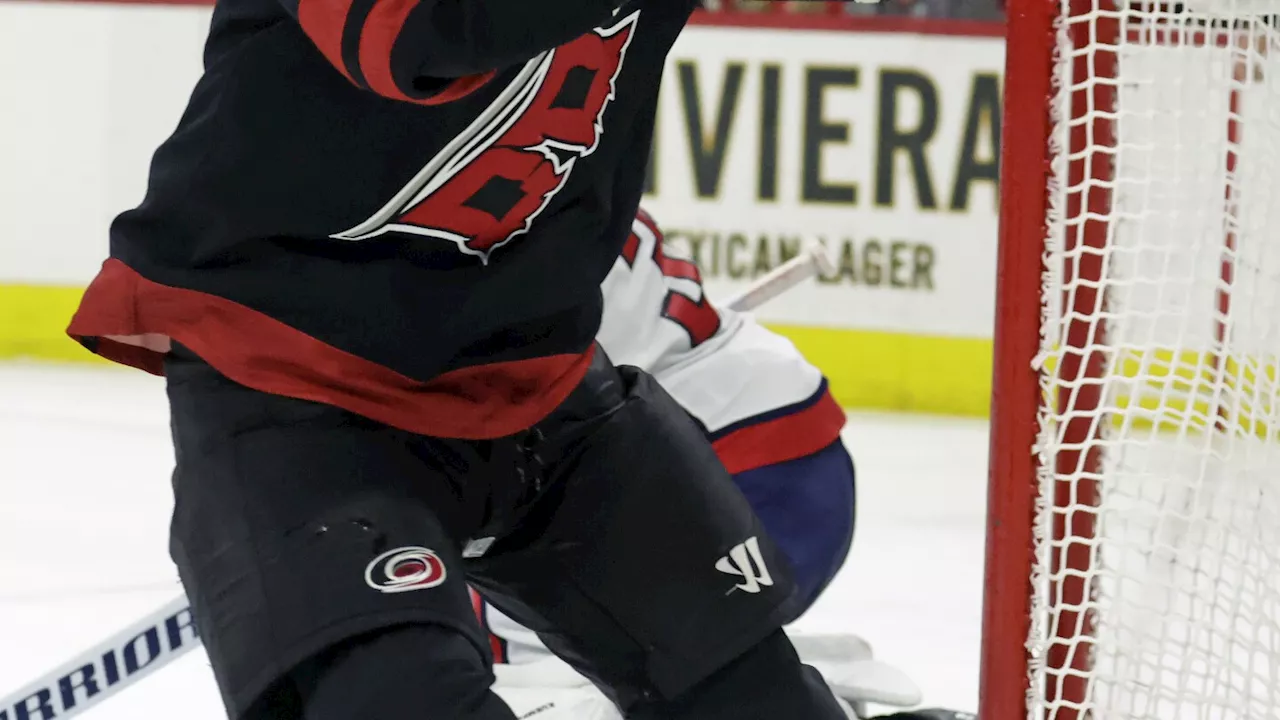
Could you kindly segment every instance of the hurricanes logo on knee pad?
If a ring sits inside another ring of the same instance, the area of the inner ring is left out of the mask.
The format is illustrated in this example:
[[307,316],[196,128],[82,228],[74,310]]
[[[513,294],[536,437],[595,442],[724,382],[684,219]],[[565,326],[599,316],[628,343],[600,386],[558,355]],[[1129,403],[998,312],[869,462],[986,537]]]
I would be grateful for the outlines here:
[[384,593],[398,593],[430,588],[441,585],[445,580],[447,575],[444,563],[435,552],[427,548],[410,546],[398,548],[385,552],[370,562],[365,571],[365,581],[372,588]]
[[726,595],[738,589],[748,593],[759,593],[763,587],[774,586],[774,581],[765,563],[760,550],[758,538],[754,535],[744,542],[731,548],[728,555],[720,558],[716,564],[716,569],[726,574],[743,577],[743,581],[729,590]]

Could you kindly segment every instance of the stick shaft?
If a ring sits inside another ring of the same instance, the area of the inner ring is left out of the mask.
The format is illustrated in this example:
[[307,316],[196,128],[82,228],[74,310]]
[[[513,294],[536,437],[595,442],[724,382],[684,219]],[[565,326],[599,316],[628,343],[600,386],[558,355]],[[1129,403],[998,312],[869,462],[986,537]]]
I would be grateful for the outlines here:
[[90,647],[59,667],[0,700],[0,718],[31,718],[56,717],[60,720],[78,715],[144,678],[201,644],[192,620],[188,601],[185,596],[178,596],[156,610],[94,646]]
[[819,247],[815,246],[777,267],[758,280],[743,292],[727,301],[724,306],[731,310],[745,312],[753,310],[807,280],[826,270],[824,260],[823,250]]

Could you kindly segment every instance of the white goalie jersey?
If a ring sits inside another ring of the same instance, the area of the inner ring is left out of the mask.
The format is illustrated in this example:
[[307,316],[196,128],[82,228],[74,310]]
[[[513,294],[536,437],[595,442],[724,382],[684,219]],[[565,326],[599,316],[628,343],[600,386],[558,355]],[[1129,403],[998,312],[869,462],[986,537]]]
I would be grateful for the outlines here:
[[821,372],[806,360],[789,340],[759,325],[752,315],[714,307],[705,296],[696,264],[668,252],[656,223],[641,210],[622,253],[603,284],[604,310],[598,340],[615,364],[635,365],[649,372],[705,428],[722,461],[732,474],[817,452],[837,439],[845,416],[830,395]]

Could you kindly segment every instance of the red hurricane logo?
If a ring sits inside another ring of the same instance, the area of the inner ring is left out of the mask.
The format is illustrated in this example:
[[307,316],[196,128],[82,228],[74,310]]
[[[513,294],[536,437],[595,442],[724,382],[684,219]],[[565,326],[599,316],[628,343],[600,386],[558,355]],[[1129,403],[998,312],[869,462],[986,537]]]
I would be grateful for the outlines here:
[[493,251],[528,232],[534,221],[567,182],[578,160],[594,153],[604,132],[603,117],[615,94],[615,86],[640,13],[636,10],[610,26],[598,28],[564,45],[541,54],[527,62],[503,92],[476,120],[433,158],[391,201],[366,221],[331,237],[359,241],[393,231],[451,241],[464,253],[476,256],[486,265]]
[[383,593],[397,593],[430,588],[441,585],[448,576],[443,562],[435,552],[423,547],[402,547],[385,552],[370,562],[365,571],[365,580],[368,586]]

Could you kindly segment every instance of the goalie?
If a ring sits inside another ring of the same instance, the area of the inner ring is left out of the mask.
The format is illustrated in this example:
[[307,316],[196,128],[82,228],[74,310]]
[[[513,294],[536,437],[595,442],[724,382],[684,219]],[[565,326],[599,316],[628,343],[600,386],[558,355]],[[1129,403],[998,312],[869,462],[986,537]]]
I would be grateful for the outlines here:
[[[788,340],[764,328],[748,315],[712,306],[705,298],[695,263],[665,254],[663,235],[653,219],[641,209],[620,256],[602,286],[606,302],[598,341],[616,363],[637,366],[652,374],[705,431],[719,457],[790,564],[800,600],[791,621],[811,607],[845,561],[853,536],[855,516],[855,469],[840,437],[846,416],[828,390],[826,379]],[[552,654],[533,631],[520,625],[475,594],[476,613],[487,631],[497,670],[497,689],[519,714],[536,712],[540,718],[618,718],[613,706],[582,677]],[[854,636],[791,636],[804,661],[822,670],[850,713],[867,701],[904,706],[918,703],[918,689],[900,672],[871,660],[870,647]],[[752,560],[750,547],[716,568],[741,580],[734,591],[748,592],[772,581],[766,568]]]

